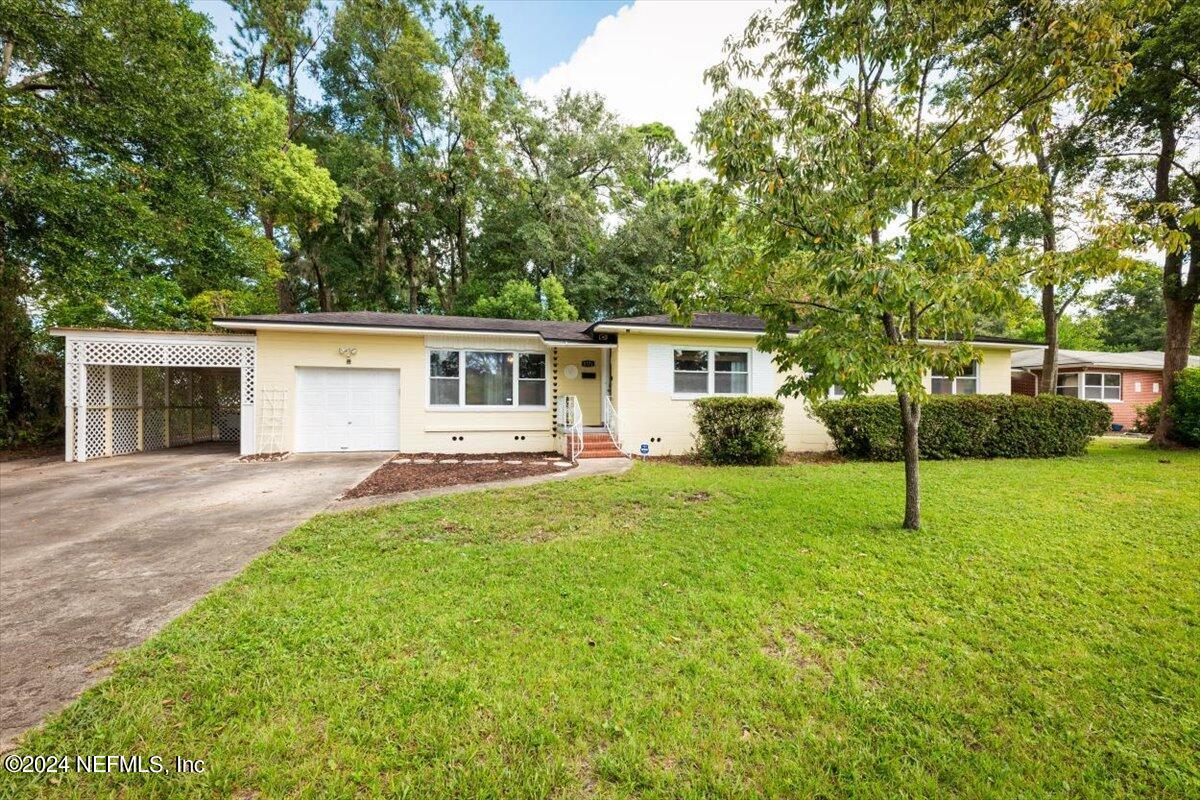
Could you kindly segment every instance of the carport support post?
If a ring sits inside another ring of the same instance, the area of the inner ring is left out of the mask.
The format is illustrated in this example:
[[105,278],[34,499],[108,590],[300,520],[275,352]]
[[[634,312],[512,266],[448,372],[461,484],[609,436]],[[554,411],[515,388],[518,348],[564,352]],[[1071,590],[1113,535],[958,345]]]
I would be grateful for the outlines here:
[[254,371],[256,367],[256,354],[254,350],[247,348],[242,355],[239,373],[240,380],[239,389],[240,410],[239,443],[240,454],[244,456],[257,453],[255,426],[254,381]]
[[82,361],[78,361],[75,366],[77,373],[77,389],[74,440],[75,448],[75,460],[84,463],[87,459],[86,441],[87,437],[87,399],[88,393],[86,364]]

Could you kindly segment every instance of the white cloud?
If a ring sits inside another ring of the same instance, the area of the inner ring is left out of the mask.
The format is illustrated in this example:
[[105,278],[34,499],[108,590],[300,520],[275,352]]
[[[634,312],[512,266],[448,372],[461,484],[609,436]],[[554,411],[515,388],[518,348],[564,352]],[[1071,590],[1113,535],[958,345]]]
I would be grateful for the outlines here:
[[672,2],[665,0],[638,0],[601,20],[566,62],[556,65],[537,79],[524,81],[524,88],[532,95],[548,102],[565,89],[598,92],[606,97],[611,109],[630,125],[659,121],[672,127],[681,141],[690,146],[700,111],[711,104],[713,94],[702,78],[704,71],[723,59],[723,44],[728,36],[741,34],[753,13],[771,4],[762,0],[708,0],[704,2]]

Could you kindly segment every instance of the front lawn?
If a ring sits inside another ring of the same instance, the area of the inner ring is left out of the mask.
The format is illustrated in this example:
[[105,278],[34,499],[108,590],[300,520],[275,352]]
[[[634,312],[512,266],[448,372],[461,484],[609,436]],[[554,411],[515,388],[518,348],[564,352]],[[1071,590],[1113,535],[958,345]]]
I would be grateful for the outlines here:
[[[902,531],[902,465],[847,463],[723,469],[644,463],[625,476],[549,483],[507,492],[448,496],[385,509],[316,517],[121,663],[112,677],[23,744],[37,754],[136,754],[205,759],[203,775],[69,775],[35,782],[42,794],[67,796],[582,797],[1197,797],[1200,791],[1200,456],[1105,441],[1084,458],[1047,461],[944,462],[923,464],[925,531]],[[30,789],[30,776],[0,775],[0,794]]]

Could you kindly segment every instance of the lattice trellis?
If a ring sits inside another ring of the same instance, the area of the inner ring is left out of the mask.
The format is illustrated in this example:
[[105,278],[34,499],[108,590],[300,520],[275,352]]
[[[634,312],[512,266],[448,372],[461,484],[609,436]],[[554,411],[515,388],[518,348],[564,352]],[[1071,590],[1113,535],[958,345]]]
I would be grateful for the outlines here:
[[132,333],[128,339],[67,337],[66,356],[67,458],[79,460],[209,441],[238,441],[241,437],[242,408],[253,421],[255,354],[253,339],[237,341],[144,341]]

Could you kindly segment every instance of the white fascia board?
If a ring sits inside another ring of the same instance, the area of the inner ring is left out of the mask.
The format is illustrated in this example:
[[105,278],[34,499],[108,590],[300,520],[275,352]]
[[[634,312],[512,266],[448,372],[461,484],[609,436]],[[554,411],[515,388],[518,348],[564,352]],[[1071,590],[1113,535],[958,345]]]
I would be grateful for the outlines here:
[[676,326],[672,327],[664,326],[657,326],[601,324],[594,326],[592,330],[603,333],[650,334],[658,334],[674,336],[686,335],[721,336],[733,338],[757,338],[763,335],[765,331],[744,331],[725,329]]
[[128,342],[132,341],[159,344],[218,344],[225,343],[248,344],[255,342],[255,336],[246,334],[200,334],[149,332],[135,330],[123,331],[109,331],[63,328],[55,328],[47,331],[50,335],[63,337],[73,341],[117,341]]
[[455,336],[504,337],[544,341],[537,332],[507,332],[430,328],[393,327],[288,323],[242,322],[217,322],[213,324],[226,328],[244,330],[278,330],[290,332],[327,333],[357,333],[371,335],[435,336],[440,335]]
[[591,342],[581,342],[544,339],[545,343],[548,347],[565,348],[600,349],[614,349],[618,346],[613,343]]

